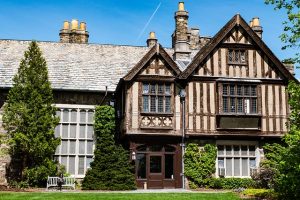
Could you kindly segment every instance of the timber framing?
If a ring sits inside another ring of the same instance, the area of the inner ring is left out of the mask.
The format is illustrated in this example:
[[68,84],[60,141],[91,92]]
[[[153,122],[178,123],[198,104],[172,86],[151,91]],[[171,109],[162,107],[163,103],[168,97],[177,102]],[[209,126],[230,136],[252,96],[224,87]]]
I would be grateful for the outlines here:
[[152,58],[157,55],[160,55],[163,59],[173,71],[174,73],[175,71],[175,76],[176,76],[180,75],[181,71],[177,65],[169,55],[160,44],[156,44],[156,45],[152,47],[142,59],[133,67],[123,79],[125,81],[132,81],[134,77],[138,76],[137,75],[150,60]]
[[[292,80],[299,82],[286,68],[281,62],[267,46],[262,40],[252,29],[242,17],[238,14],[237,14],[214,36],[211,41],[206,44],[196,55],[193,60],[186,69],[180,74],[179,79],[186,79],[190,77],[198,66],[205,61],[205,60],[214,50],[218,45],[223,46],[230,46],[238,48],[257,49],[261,49],[264,54],[274,63],[278,70],[284,77],[287,80]],[[240,27],[244,29],[244,30],[254,42],[254,45],[244,44],[220,44],[226,37],[231,31],[235,29],[235,27]]]

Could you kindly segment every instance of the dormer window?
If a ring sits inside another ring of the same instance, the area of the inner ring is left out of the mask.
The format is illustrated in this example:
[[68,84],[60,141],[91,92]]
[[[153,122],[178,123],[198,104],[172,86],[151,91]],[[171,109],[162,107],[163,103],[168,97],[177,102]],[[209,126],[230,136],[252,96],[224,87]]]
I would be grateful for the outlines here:
[[245,50],[235,50],[229,49],[228,52],[228,64],[247,64],[246,54],[247,54]]
[[143,83],[142,95],[143,99],[143,107],[142,111],[145,113],[171,113],[171,86],[170,84],[156,83],[157,84],[151,83]]

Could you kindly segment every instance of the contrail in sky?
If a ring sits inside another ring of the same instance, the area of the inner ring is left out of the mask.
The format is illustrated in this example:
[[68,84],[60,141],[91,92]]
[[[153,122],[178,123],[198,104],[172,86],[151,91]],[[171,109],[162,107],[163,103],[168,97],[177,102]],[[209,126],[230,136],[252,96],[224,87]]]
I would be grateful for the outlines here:
[[160,7],[161,5],[161,1],[149,19],[140,33],[136,41],[136,44],[138,42],[141,37],[144,33],[149,24],[153,18]]

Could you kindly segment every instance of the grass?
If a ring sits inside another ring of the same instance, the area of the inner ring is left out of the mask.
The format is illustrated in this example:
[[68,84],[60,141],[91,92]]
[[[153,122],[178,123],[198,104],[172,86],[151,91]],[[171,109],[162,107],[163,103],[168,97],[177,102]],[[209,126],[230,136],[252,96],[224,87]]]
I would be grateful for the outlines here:
[[74,200],[72,199],[80,200],[239,200],[238,196],[232,193],[146,193],[142,194],[124,193],[62,193],[56,192],[34,193],[14,192],[16,193],[10,192],[0,192],[0,200]]

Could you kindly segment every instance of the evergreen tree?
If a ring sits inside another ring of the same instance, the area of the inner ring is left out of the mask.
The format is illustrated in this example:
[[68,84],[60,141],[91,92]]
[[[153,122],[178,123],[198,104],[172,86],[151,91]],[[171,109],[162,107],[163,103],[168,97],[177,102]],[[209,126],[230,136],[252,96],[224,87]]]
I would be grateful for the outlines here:
[[82,183],[82,188],[86,190],[131,190],[136,188],[135,183],[135,179],[133,173],[133,167],[129,161],[129,155],[127,151],[123,149],[122,145],[117,145],[114,140],[115,126],[115,112],[113,108],[109,106],[100,106],[96,107],[94,128],[95,132],[96,140],[96,148],[94,152],[94,160],[91,164],[91,168],[87,171]]
[[42,57],[42,53],[35,41],[31,42],[27,51],[25,52],[24,57],[21,61],[17,74],[13,77],[13,87],[10,89],[4,109],[3,122],[9,138],[10,152],[12,159],[9,169],[9,177],[10,181],[24,181],[33,186],[40,186],[46,184],[47,176],[55,174],[56,166],[52,159],[54,153],[61,140],[55,137],[54,130],[59,120],[55,115],[55,107],[52,106],[54,100],[50,83],[48,79],[48,73],[45,59]]

